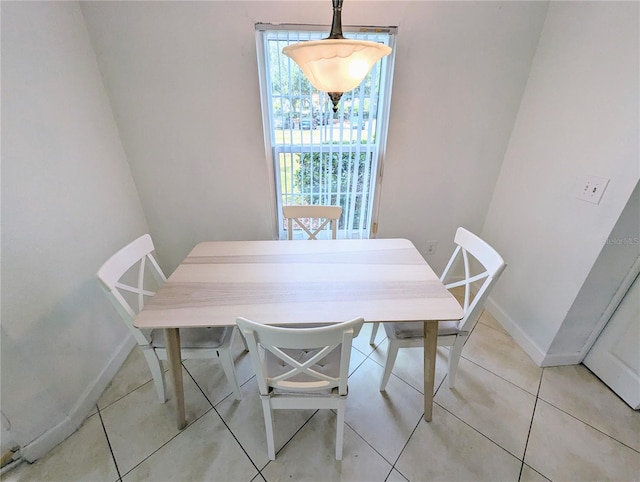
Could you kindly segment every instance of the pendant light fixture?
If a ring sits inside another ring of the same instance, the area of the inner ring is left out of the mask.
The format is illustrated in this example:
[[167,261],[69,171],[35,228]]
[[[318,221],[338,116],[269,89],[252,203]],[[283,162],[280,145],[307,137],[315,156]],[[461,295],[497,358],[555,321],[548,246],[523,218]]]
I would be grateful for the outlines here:
[[338,111],[338,104],[342,94],[355,88],[360,84],[376,62],[391,53],[391,48],[377,42],[349,39],[344,38],[342,31],[341,14],[343,0],[332,0],[333,6],[333,17],[331,31],[328,37],[322,40],[301,42],[284,47],[282,52],[297,63],[305,76],[316,89],[327,92],[333,104],[333,112]]

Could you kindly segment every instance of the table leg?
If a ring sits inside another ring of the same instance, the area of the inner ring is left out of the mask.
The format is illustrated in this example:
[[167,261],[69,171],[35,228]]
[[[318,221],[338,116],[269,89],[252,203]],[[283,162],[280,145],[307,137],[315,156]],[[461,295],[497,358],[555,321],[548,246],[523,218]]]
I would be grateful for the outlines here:
[[165,337],[167,352],[167,356],[169,364],[169,370],[173,386],[174,396],[176,404],[176,412],[177,426],[180,431],[187,426],[185,414],[184,395],[181,360],[180,341],[180,336],[178,328],[165,329]]
[[424,322],[424,418],[426,422],[432,421],[433,400],[433,396],[435,380],[435,372],[438,326],[438,322]]

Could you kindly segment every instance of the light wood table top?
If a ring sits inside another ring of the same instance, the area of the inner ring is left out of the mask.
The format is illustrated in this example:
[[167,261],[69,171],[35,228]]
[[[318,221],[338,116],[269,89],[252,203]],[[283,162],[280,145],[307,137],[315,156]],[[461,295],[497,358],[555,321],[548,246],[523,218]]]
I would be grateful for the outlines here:
[[268,324],[305,324],[338,322],[362,316],[366,322],[443,320],[460,319],[463,315],[461,308],[411,242],[405,239],[368,239],[359,240],[203,242],[197,245],[147,304],[134,323],[140,328],[163,328],[234,325],[236,317],[241,316]]
[[447,290],[412,243],[405,239],[367,239],[361,240],[228,241],[200,243],[195,247],[136,317],[134,324],[140,328],[165,328],[168,356],[176,403],[176,416],[179,429],[186,426],[179,334],[179,328],[211,326],[234,326],[237,316],[268,324],[289,325],[335,323],[363,316],[365,322],[424,321],[425,339],[424,362],[425,390],[425,420],[431,421],[438,321],[462,319],[463,312],[459,304]]

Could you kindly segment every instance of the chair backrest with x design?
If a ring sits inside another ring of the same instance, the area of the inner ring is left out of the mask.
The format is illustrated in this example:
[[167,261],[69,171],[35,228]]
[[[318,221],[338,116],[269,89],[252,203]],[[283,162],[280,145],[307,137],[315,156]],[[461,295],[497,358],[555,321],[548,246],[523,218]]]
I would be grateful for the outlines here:
[[339,395],[347,395],[347,380],[352,340],[359,332],[364,320],[358,319],[332,325],[310,328],[288,328],[265,325],[240,317],[236,322],[247,339],[250,353],[259,353],[258,345],[265,350],[265,356],[258,357],[252,356],[260,393],[265,396],[273,389],[280,391],[309,393],[314,392],[327,393],[336,388]]
[[338,221],[342,213],[342,207],[330,205],[288,205],[283,207],[283,215],[287,222],[288,239],[293,239],[294,227],[294,222],[308,235],[308,239],[313,240],[318,239],[318,236],[329,224],[331,229],[331,239],[336,239]]
[[364,320],[359,318],[326,326],[309,328],[269,326],[239,317],[236,322],[246,340],[255,371],[264,413],[268,455],[271,460],[275,459],[275,449],[272,409],[335,409],[337,413],[336,434],[336,459],[342,459],[342,452],[347,393],[347,383],[350,358],[353,338],[358,335]]
[[[118,310],[139,344],[145,344],[149,342],[141,331],[133,326],[133,321],[139,311],[143,309],[145,297],[153,296],[155,292],[149,289],[149,273],[154,278],[158,286],[167,281],[165,276],[153,255],[154,246],[150,235],[145,234],[121,249],[110,258],[99,270],[97,275],[108,292],[112,295],[111,299]],[[130,273],[131,269],[137,266],[137,272]],[[134,296],[124,296],[131,292]]]
[[[458,324],[458,331],[463,332],[471,330],[484,309],[485,301],[490,293],[491,289],[507,265],[497,251],[481,238],[460,226],[456,232],[454,240],[456,247],[440,278],[447,289],[464,286],[464,293],[463,308],[465,316]],[[457,272],[457,265],[460,259],[463,263],[464,275],[462,280],[446,283],[448,277]]]

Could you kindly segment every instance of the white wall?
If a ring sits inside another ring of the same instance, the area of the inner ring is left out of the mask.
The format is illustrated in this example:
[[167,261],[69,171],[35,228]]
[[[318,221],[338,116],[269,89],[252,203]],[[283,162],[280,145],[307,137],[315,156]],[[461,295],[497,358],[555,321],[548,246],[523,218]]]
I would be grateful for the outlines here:
[[[272,239],[275,223],[263,141],[254,30],[255,23],[330,23],[332,11],[328,0],[288,2],[85,2],[82,7],[146,213],[164,268],[170,273],[196,242],[207,239]],[[424,252],[426,239],[440,242],[438,253],[429,260],[440,271],[451,252],[455,229],[461,224],[480,232],[518,107],[547,7],[545,2],[408,2],[348,1],[343,7],[343,25],[398,25],[398,37],[389,136],[379,218],[379,237],[408,237]]]
[[94,278],[98,268],[111,253],[147,229],[138,196],[77,2],[2,2],[2,353],[2,389],[1,408],[12,424],[9,436],[24,447],[27,458],[35,459],[77,428],[84,419],[132,346],[129,335]]
[[378,237],[408,237],[425,254],[427,240],[438,241],[436,254],[426,258],[436,272],[441,273],[454,248],[453,240],[457,227],[462,226],[480,234],[520,102],[547,9],[547,2],[408,2],[405,7],[400,23],[388,147],[382,188]]
[[[491,297],[493,311],[500,321],[539,364],[554,364],[569,360],[575,353],[575,347],[566,347],[570,352],[547,358],[549,350],[640,177],[638,104],[639,66],[638,2],[551,2],[530,75],[484,227],[483,234],[501,253],[509,265]],[[612,179],[601,202],[597,206],[575,199],[575,192],[582,177],[588,174]],[[593,320],[581,320],[593,327]]]
[[[247,10],[253,5],[249,2],[86,2],[82,7],[127,153],[162,266],[170,273],[194,245],[203,240],[272,239],[272,228],[269,183],[263,145],[253,20]],[[269,11],[268,5],[259,4],[260,11]]]

